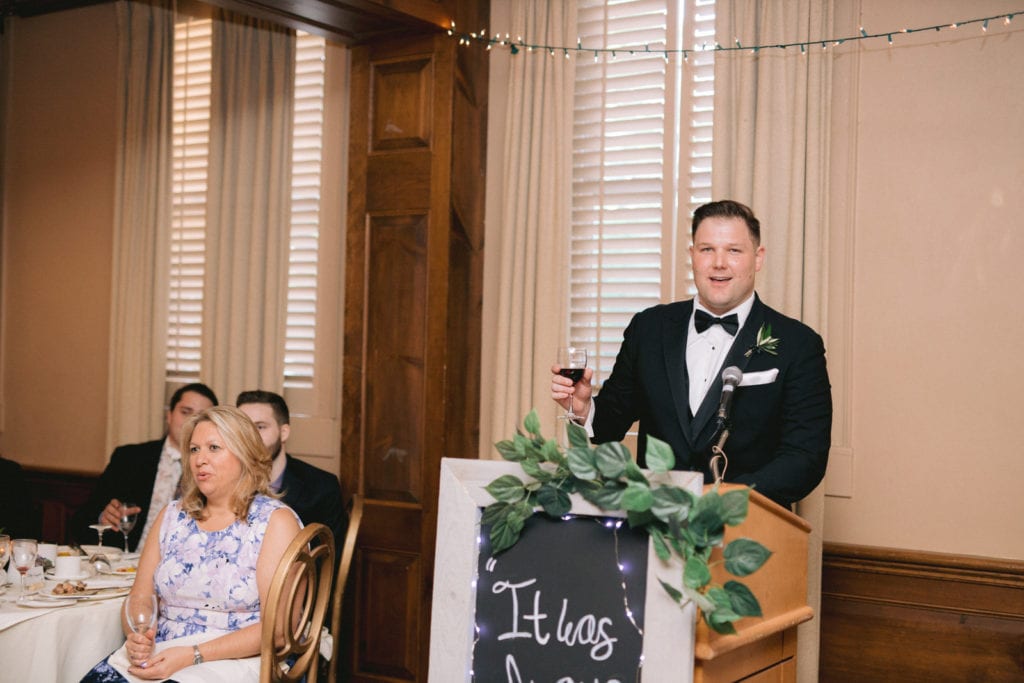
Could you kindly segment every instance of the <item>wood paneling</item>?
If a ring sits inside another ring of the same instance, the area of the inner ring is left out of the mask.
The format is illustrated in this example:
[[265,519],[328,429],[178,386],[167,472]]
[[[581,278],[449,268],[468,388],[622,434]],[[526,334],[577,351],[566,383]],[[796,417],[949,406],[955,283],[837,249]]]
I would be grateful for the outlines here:
[[[486,52],[476,51],[468,61],[457,54],[457,42],[438,34],[357,46],[352,52],[349,211],[347,231],[342,477],[348,487],[365,495],[363,525],[359,536],[346,675],[353,681],[426,681],[439,465],[442,457],[477,455],[482,284]],[[486,20],[486,2],[473,1],[475,19]]]
[[820,680],[829,682],[876,681],[928,682],[945,681],[1024,681],[1024,562],[832,544],[826,544],[823,558]]

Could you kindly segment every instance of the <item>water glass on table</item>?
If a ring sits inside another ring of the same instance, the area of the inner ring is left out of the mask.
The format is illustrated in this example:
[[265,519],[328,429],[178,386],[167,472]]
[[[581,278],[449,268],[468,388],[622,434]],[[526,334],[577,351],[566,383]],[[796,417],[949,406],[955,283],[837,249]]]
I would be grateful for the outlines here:
[[37,554],[38,544],[36,540],[32,539],[14,539],[11,543],[11,561],[21,576],[21,586],[23,593],[25,588],[25,576],[29,569],[35,565]]
[[139,506],[132,502],[122,502],[119,525],[124,538],[124,552],[129,553],[128,540],[128,536],[136,524],[138,517],[138,512],[133,510]]

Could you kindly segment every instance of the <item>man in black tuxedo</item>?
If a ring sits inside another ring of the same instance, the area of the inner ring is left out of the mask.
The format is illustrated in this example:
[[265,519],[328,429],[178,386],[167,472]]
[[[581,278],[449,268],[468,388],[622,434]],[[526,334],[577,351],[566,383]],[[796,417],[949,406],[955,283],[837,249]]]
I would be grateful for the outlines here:
[[708,462],[724,426],[716,417],[723,391],[722,368],[736,366],[744,376],[732,399],[725,452],[729,460],[724,480],[746,484],[787,508],[810,493],[825,475],[831,435],[832,404],[823,341],[811,328],[764,305],[754,291],[755,275],[764,262],[765,248],[760,243],[760,223],[751,210],[740,203],[726,200],[705,204],[695,211],[691,227],[693,244],[690,248],[697,298],[653,307],[636,314],[624,333],[624,339],[610,377],[592,398],[592,369],[574,386],[553,367],[552,396],[558,403],[582,416],[596,443],[622,440],[635,421],[639,420],[639,461],[642,466],[647,434],[667,442],[674,451],[677,469],[703,471],[706,484],[714,480]]
[[281,494],[281,499],[297,513],[304,524],[316,522],[326,524],[334,535],[336,547],[340,547],[347,525],[347,517],[342,500],[342,493],[338,478],[334,475],[287,454],[284,447],[290,435],[290,414],[287,404],[280,395],[268,391],[255,390],[240,392],[235,405],[252,419],[273,459],[271,471],[271,490]]
[[213,391],[203,383],[194,383],[181,386],[171,397],[166,415],[166,432],[163,438],[148,442],[117,447],[89,499],[71,518],[69,535],[81,544],[94,544],[98,541],[96,531],[88,527],[98,522],[109,525],[114,532],[120,531],[120,514],[122,502],[136,503],[135,507],[129,509],[138,513],[137,521],[128,535],[128,547],[133,550],[139,548],[161,509],[174,498],[181,474],[181,447],[179,443],[182,425],[193,415],[217,404],[217,398]]

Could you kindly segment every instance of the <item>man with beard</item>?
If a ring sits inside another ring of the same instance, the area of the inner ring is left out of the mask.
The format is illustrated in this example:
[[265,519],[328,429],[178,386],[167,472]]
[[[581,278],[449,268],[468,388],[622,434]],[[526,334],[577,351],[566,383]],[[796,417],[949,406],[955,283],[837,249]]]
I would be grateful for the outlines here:
[[253,420],[272,459],[270,488],[281,495],[281,499],[297,513],[304,524],[317,522],[325,524],[331,529],[337,544],[341,544],[347,523],[340,484],[336,476],[287,454],[284,448],[290,434],[290,414],[284,399],[278,394],[261,390],[240,392],[235,405]]

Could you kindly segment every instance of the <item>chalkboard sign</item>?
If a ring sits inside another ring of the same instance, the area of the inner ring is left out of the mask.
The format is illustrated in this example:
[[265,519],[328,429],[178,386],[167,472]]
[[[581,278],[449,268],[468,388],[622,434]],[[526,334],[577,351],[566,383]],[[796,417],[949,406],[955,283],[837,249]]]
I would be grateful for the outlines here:
[[[681,608],[659,585],[659,579],[678,586],[683,570],[676,559],[666,564],[657,558],[645,536],[629,530],[627,523],[573,495],[570,520],[552,520],[539,512],[529,519],[516,545],[492,558],[486,530],[480,523],[482,510],[495,500],[484,488],[495,479],[508,473],[530,482],[517,463],[443,458],[440,478],[431,624],[429,681],[443,683],[650,683],[692,683],[696,610],[692,604]],[[671,472],[662,476],[699,495],[703,481],[699,473]]]
[[648,537],[631,529],[620,519],[582,517],[557,521],[539,513],[528,519],[518,544],[493,558],[487,528],[482,526],[476,596],[476,618],[477,636],[472,659],[473,680],[483,683],[531,681],[636,681],[642,662],[644,602],[646,593]]

